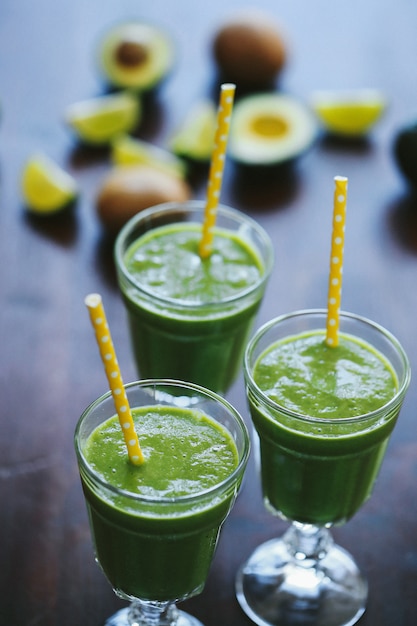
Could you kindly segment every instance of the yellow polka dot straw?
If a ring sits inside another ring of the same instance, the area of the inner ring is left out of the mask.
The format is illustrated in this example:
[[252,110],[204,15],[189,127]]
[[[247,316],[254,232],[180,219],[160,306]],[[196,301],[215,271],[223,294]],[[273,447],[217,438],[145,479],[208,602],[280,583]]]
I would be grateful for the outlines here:
[[331,248],[327,311],[326,338],[326,343],[333,347],[338,345],[339,316],[341,299],[343,264],[345,221],[348,178],[336,175],[335,180],[332,235]]
[[112,340],[106,318],[101,296],[98,294],[89,294],[85,299],[85,303],[89,311],[91,321],[94,329],[97,342],[114,402],[116,410],[127,448],[128,455],[131,462],[135,465],[141,465],[144,461],[143,455],[135,429],[131,411],[123,383]]
[[200,242],[199,253],[201,258],[207,258],[211,252],[218,203],[220,196],[223,175],[228,137],[236,85],[232,84],[226,83],[221,85],[220,99],[217,116],[217,126],[215,138],[215,142],[210,167],[205,214],[202,237]]

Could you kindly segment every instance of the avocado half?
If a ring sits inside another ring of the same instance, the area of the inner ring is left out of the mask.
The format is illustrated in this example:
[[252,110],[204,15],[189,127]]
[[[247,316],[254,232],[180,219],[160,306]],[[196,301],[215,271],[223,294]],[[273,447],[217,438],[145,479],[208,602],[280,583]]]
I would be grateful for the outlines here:
[[236,103],[232,116],[229,144],[229,154],[234,160],[243,164],[265,166],[282,164],[290,161],[299,156],[311,146],[317,137],[318,125],[313,113],[309,108],[297,99],[289,95],[274,93],[263,93],[244,97]]
[[98,54],[101,71],[109,84],[117,88],[129,89],[139,92],[152,90],[164,79],[171,70],[174,62],[174,46],[171,40],[165,32],[156,26],[141,22],[128,22],[114,26],[106,32],[99,43]]

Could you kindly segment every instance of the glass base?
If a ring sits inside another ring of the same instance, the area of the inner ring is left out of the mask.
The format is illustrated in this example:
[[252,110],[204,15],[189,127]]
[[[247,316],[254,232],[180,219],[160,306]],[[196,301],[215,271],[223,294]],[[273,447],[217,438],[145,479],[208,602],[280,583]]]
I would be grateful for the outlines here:
[[[194,617],[183,611],[179,610],[174,606],[172,611],[168,620],[161,621],[156,621],[155,624],[162,624],[165,626],[204,626],[201,622]],[[131,607],[127,607],[118,611],[114,615],[107,619],[104,626],[146,626],[153,623],[151,620],[151,622],[132,619],[129,615],[131,612]]]
[[237,598],[244,611],[258,626],[350,626],[356,623],[365,611],[367,596],[367,584],[349,553],[334,544],[327,529],[314,529],[320,536],[320,542],[315,545],[316,553],[308,555],[305,550],[297,551],[297,542],[294,538],[297,531],[293,525],[282,538],[269,541],[259,546],[238,573],[236,583]]

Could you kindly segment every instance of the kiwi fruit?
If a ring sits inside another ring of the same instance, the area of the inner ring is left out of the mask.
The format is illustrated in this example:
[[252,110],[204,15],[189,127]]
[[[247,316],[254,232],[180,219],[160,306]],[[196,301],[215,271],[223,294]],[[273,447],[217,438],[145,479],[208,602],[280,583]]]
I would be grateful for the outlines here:
[[116,166],[108,173],[102,182],[97,195],[96,208],[99,219],[108,232],[116,234],[125,223],[138,212],[149,207],[171,201],[184,202],[191,198],[191,189],[188,183],[182,178],[146,165]]
[[233,82],[242,87],[263,87],[273,83],[279,76],[287,61],[287,48],[284,38],[273,17],[257,10],[243,12],[230,19],[217,29],[213,42],[213,53],[215,61],[223,78]]

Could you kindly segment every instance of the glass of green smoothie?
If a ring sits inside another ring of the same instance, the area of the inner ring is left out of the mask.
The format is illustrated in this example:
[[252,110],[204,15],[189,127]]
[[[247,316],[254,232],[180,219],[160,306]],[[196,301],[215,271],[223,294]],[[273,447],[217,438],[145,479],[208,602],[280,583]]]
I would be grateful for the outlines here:
[[396,338],[381,326],[354,314],[340,313],[339,345],[331,347],[326,344],[326,310],[307,310],[278,317],[260,328],[249,343],[245,354],[244,369],[248,401],[258,445],[263,495],[266,508],[273,514],[292,523],[283,537],[270,540],[256,549],[239,571],[236,584],[238,600],[246,613],[259,625],[290,626],[297,624],[316,626],[345,626],[354,624],[364,612],[367,598],[367,584],[351,556],[333,543],[329,527],[348,521],[370,496],[410,380],[410,368],[406,354]]
[[126,392],[145,461],[140,467],[130,462],[111,394],[107,393],[91,404],[80,417],[75,433],[75,447],[97,561],[117,595],[130,602],[130,606],[122,609],[106,621],[106,626],[202,626],[198,620],[176,607],[176,602],[199,594],[204,587],[221,528],[233,505],[239,489],[249,454],[249,436],[242,418],[226,400],[212,392],[195,385],[169,380],[146,380],[125,385]]
[[208,258],[201,259],[198,251],[205,211],[205,202],[191,201],[183,204],[169,203],[150,208],[138,214],[128,222],[118,235],[115,246],[115,259],[120,289],[126,306],[134,355],[141,378],[172,378],[194,382],[218,393],[225,393],[234,381],[242,365],[244,349],[263,295],[273,264],[273,249],[268,235],[257,222],[239,211],[222,206],[218,207],[212,250]]

